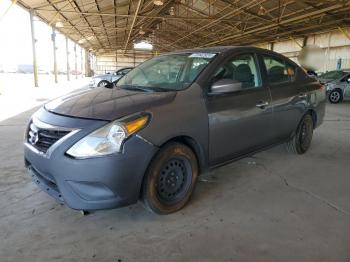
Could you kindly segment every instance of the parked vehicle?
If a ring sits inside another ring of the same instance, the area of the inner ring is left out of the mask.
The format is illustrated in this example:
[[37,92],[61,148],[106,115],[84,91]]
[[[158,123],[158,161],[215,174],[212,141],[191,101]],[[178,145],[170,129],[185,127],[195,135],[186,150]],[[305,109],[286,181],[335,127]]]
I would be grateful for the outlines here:
[[[34,72],[34,66],[31,64],[19,64],[16,71],[17,73],[28,74],[33,74]],[[42,67],[39,66],[37,69],[38,74],[46,74],[46,75],[50,74],[50,72]]]
[[134,68],[128,67],[127,68],[123,68],[118,70],[113,73],[108,73],[103,75],[99,75],[92,77],[90,82],[89,85],[91,87],[104,87],[111,83],[115,82],[123,76],[133,69]]
[[213,48],[187,50],[160,55],[141,64],[119,80],[115,87],[85,90],[52,101],[35,113],[31,118],[25,138],[25,163],[35,182],[46,192],[74,209],[89,210],[112,208],[133,204],[140,198],[148,209],[160,214],[167,214],[181,209],[190,199],[199,174],[204,171],[257,152],[285,141],[289,150],[301,155],[309,149],[314,129],[323,123],[326,97],[324,86],[309,76],[296,64],[287,58],[271,51],[250,47],[218,47]]
[[327,93],[328,98],[331,103],[338,103],[344,100],[350,100],[350,69],[346,69],[342,70],[337,70],[328,72],[320,76],[320,82],[325,83],[326,87]]

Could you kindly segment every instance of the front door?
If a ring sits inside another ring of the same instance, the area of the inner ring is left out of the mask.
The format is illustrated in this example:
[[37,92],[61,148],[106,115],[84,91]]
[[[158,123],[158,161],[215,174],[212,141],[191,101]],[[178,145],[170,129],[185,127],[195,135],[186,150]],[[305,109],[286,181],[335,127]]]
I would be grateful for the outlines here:
[[350,100],[350,74],[347,75],[343,78],[341,82],[344,87],[343,92],[343,96],[344,100]]
[[239,54],[227,59],[220,65],[212,78],[212,83],[222,79],[231,79],[241,83],[241,89],[232,93],[218,94],[210,94],[210,90],[208,91],[207,102],[207,106],[209,122],[209,157],[212,165],[218,164],[254,150],[264,146],[272,140],[271,131],[272,112],[270,108],[271,100],[270,94],[268,88],[262,85],[261,76],[259,68],[255,54]]

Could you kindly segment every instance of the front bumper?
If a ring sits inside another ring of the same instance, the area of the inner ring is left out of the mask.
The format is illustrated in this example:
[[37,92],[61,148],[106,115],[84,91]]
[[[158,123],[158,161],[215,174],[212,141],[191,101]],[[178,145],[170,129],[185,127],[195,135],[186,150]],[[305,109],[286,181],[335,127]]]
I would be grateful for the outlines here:
[[[135,203],[139,198],[143,177],[147,168],[149,163],[157,150],[158,148],[137,136],[132,136],[125,142],[122,153],[115,154],[107,156],[84,159],[74,159],[64,153],[76,142],[88,133],[100,126],[104,125],[105,121],[85,120],[79,119],[81,131],[77,132],[60,143],[49,155],[45,154],[41,154],[33,150],[32,146],[26,143],[24,151],[25,163],[34,182],[42,189],[57,200],[66,204],[73,209],[86,210],[91,210],[113,208],[127,205]],[[49,124],[56,125],[67,122],[68,117],[55,115],[42,110],[40,118],[43,121],[48,118],[52,118]],[[72,121],[71,117],[68,121]]]

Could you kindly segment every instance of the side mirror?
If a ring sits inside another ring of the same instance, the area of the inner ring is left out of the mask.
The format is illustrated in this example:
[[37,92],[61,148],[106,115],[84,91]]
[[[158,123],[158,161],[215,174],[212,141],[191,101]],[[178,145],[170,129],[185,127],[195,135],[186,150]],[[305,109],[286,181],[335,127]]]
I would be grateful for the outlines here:
[[242,83],[238,81],[231,79],[221,79],[214,83],[211,87],[210,93],[213,94],[221,94],[233,92],[238,91],[242,89]]

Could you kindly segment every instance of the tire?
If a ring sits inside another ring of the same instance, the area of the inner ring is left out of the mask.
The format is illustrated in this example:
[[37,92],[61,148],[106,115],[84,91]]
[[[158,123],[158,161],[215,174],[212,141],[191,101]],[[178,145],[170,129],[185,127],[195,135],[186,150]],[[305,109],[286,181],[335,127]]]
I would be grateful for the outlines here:
[[105,80],[103,80],[99,82],[97,86],[98,87],[105,87],[108,83],[109,85],[109,82]]
[[311,144],[313,133],[314,125],[312,117],[310,114],[306,114],[301,121],[295,133],[291,139],[286,143],[287,149],[289,152],[297,154],[304,154],[309,148]]
[[141,198],[146,208],[155,213],[160,214],[169,214],[177,211],[183,208],[189,200],[194,190],[198,174],[198,164],[196,156],[190,148],[180,143],[173,142],[165,145],[156,155],[150,164],[143,182]]
[[341,91],[337,89],[336,90],[332,90],[329,94],[328,96],[329,102],[335,104],[341,102],[343,100],[343,96]]

